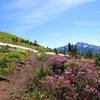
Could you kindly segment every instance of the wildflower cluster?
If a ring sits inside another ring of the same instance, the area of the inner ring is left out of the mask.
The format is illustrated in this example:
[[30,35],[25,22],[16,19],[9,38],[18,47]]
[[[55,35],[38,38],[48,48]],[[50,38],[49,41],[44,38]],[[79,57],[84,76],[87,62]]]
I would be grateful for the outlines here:
[[[42,82],[44,89],[44,91],[48,91],[46,93],[49,97],[50,93],[54,98],[61,100],[71,100],[75,99],[82,100],[93,100],[97,99],[98,100],[100,97],[100,78],[99,73],[100,75],[100,70],[96,70],[96,67],[94,63],[87,61],[78,61],[75,67],[75,63],[73,67],[71,64],[71,67],[64,68],[64,70],[60,75],[55,73],[55,75],[47,76],[43,83]],[[57,57],[58,58],[54,59],[56,57],[53,57],[53,63],[56,63],[54,67],[53,65],[51,66],[56,68],[58,67],[60,63],[58,63],[61,61],[61,64],[62,62],[67,63],[67,59],[66,61],[63,57],[63,60]],[[58,62],[56,61],[60,61]]]
[[47,100],[99,100],[100,96],[100,70],[96,68],[96,65],[91,61],[85,60],[81,60],[75,59],[77,60],[68,59],[64,57],[60,56],[51,56],[47,58],[45,63],[45,67],[48,67],[45,70],[47,69],[46,73],[48,72],[49,74],[45,74],[44,78],[40,79],[39,82],[39,89],[36,89],[42,92],[42,95],[44,95],[42,99]]
[[51,69],[53,73],[54,74],[58,74],[59,75],[63,73],[64,71],[64,66],[65,62],[67,62],[66,58],[61,56],[52,56],[54,57],[49,57],[47,61],[47,64],[49,64],[49,66]]

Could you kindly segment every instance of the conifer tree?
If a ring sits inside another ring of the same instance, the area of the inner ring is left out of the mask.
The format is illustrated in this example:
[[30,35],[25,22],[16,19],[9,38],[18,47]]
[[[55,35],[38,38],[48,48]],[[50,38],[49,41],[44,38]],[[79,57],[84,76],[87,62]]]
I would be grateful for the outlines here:
[[69,55],[73,56],[77,55],[77,46],[69,43],[68,46],[68,51]]
[[57,55],[58,53],[58,52],[56,48],[54,48],[54,51]]

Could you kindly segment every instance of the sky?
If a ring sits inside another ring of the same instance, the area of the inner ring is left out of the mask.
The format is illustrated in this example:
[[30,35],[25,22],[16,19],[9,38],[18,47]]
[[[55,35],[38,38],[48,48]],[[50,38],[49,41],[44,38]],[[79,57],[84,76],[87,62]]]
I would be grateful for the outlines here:
[[99,45],[100,47],[100,0],[0,0],[0,31],[11,33],[24,38],[32,41],[37,40],[38,42],[39,43],[46,47],[52,47],[50,48],[59,47],[65,45],[70,42],[72,43],[83,42],[91,44]]

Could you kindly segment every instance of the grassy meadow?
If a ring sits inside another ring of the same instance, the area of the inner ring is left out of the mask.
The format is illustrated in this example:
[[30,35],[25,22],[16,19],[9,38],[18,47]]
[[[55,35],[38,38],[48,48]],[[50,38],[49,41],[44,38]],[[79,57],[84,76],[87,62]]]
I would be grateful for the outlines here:
[[20,62],[24,60],[25,60],[28,55],[28,53],[27,52],[13,51],[0,51],[0,77],[5,76],[6,75],[14,69],[16,65],[16,63]]
[[33,41],[35,42],[32,42],[28,40],[26,40],[15,35],[10,34],[5,32],[0,32],[0,42],[7,43],[8,43],[21,46],[25,47],[32,48],[39,51],[39,52],[52,51],[54,51],[52,49],[48,48],[46,48],[38,44],[36,40]]

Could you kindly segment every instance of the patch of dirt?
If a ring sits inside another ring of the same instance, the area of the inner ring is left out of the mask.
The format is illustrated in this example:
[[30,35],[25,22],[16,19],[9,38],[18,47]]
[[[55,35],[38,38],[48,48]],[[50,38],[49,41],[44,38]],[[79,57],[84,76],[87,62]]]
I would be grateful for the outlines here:
[[21,62],[17,64],[14,70],[6,76],[4,80],[0,81],[0,100],[21,100],[21,99],[23,92],[27,91],[26,90],[27,85],[31,84],[32,83],[33,75],[33,69],[36,65],[36,56],[35,54],[31,54],[26,61]]

